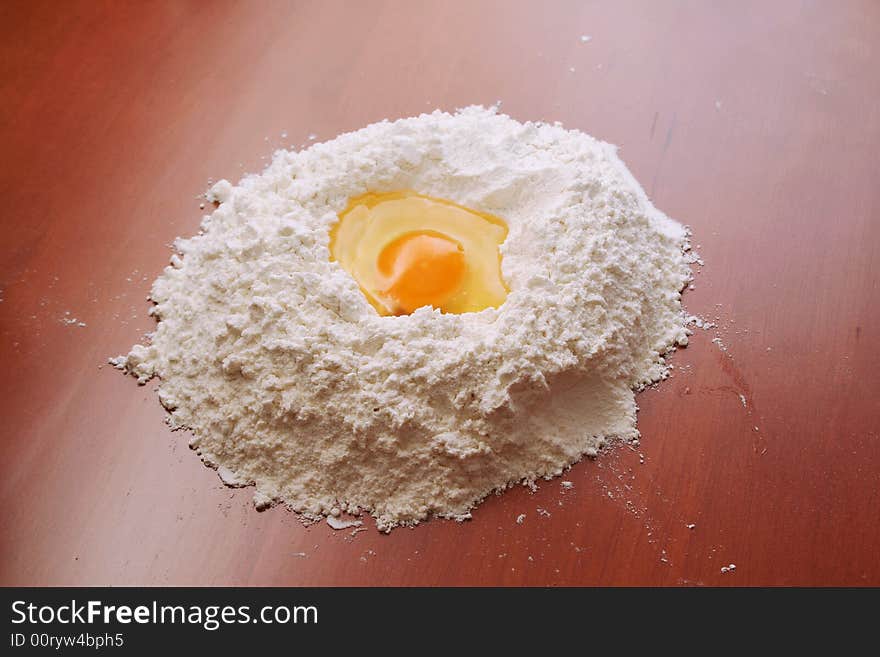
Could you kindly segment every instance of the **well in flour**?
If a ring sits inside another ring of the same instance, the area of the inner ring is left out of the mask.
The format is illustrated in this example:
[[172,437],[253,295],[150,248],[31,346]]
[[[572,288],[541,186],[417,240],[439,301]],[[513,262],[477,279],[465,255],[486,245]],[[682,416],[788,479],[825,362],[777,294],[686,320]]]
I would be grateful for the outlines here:
[[[231,481],[255,485],[257,506],[281,502],[312,520],[338,509],[350,513],[370,512],[384,530],[437,515],[462,520],[490,492],[556,475],[585,455],[594,456],[609,439],[637,440],[634,391],[665,377],[665,354],[688,335],[679,294],[692,277],[684,256],[686,229],[656,210],[610,146],[583,133],[541,123],[520,123],[491,109],[471,107],[452,114],[436,112],[393,122],[384,121],[298,152],[278,151],[265,171],[232,184],[224,180],[213,185],[209,198],[219,203],[195,237],[178,240],[170,264],[152,286],[158,325],[148,345],[137,345],[116,363],[143,382],[160,377],[159,397],[174,426],[190,429],[192,447]],[[363,295],[351,275],[329,257],[330,233],[350,199],[366,194],[410,190],[504,218],[510,229],[501,247],[503,279],[510,292],[500,307],[455,315],[424,306],[405,316],[381,316]]]

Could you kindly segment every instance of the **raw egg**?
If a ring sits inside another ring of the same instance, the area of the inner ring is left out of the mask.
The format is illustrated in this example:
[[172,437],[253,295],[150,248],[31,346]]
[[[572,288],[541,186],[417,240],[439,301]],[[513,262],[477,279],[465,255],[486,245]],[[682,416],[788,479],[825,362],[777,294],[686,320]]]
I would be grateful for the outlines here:
[[331,232],[330,247],[331,259],[337,261],[356,281],[365,296],[381,315],[397,315],[408,314],[423,306],[430,306],[447,313],[477,312],[489,307],[499,307],[509,292],[502,278],[500,247],[507,235],[507,225],[498,217],[466,208],[447,200],[431,197],[406,190],[386,193],[368,193],[351,199]]

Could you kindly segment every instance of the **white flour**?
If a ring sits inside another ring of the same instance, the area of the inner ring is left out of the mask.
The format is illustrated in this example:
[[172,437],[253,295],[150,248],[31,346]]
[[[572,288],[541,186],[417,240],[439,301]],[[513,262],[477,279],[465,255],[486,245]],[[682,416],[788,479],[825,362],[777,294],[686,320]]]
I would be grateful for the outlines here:
[[[522,123],[477,106],[453,114],[439,113],[375,124],[299,152],[279,151],[263,174],[245,176],[236,187],[223,180],[210,190],[219,207],[204,219],[200,235],[175,242],[178,252],[151,289],[158,325],[149,346],[135,345],[128,356],[111,360],[143,381],[160,376],[159,400],[170,412],[171,425],[192,430],[191,446],[231,484],[255,484],[258,507],[281,501],[310,519],[341,511],[373,513],[381,529],[418,522],[433,514],[463,520],[484,496],[519,482],[557,475],[584,455],[595,455],[609,438],[636,440],[634,390],[666,376],[663,355],[688,334],[679,295],[692,276],[683,256],[687,231],[655,209],[609,145],[557,125]],[[458,316],[422,308],[409,316],[378,316],[348,274],[328,256],[328,233],[350,196],[408,188],[505,218],[511,231],[502,248],[504,278],[512,291],[502,307]]]

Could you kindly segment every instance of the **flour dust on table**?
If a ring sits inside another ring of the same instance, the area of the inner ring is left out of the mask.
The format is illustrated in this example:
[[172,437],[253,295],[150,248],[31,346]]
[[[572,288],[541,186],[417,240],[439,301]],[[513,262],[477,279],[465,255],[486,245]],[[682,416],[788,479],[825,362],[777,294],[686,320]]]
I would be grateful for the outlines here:
[[[667,377],[666,355],[689,335],[679,294],[691,280],[686,229],[655,209],[610,145],[556,124],[520,123],[491,109],[470,107],[453,114],[440,112],[371,125],[301,151],[279,150],[263,173],[245,176],[236,186],[221,180],[208,193],[217,206],[194,237],[177,240],[171,262],[151,287],[157,327],[147,343],[111,361],[143,382],[159,377],[159,398],[173,427],[191,431],[191,447],[231,485],[255,485],[258,508],[282,502],[310,521],[344,512],[372,514],[383,531],[438,516],[463,520],[488,493],[558,475],[583,456],[595,456],[610,440],[637,441],[635,391]],[[349,242],[346,268],[330,251],[341,214],[358,198],[371,198],[351,228],[371,237]],[[465,312],[468,279],[497,291],[478,311]],[[503,221],[503,233],[478,223],[488,217]]]

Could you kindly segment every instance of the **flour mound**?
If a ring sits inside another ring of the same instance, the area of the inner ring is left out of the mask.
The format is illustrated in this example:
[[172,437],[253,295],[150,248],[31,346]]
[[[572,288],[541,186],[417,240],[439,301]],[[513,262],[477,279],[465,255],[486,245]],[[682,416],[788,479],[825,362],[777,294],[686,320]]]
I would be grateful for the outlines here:
[[[687,246],[686,229],[654,208],[610,145],[557,125],[522,123],[479,106],[451,114],[439,112],[393,122],[384,121],[300,152],[278,151],[264,173],[246,176],[235,186],[221,180],[209,193],[220,206],[203,220],[201,234],[175,242],[177,252],[151,289],[158,326],[148,346],[137,345],[117,364],[143,381],[160,377],[159,397],[174,426],[192,431],[191,447],[237,485],[256,485],[258,505],[282,501],[311,520],[337,510],[372,513],[383,530],[436,515],[463,520],[482,497],[518,482],[557,475],[584,455],[594,455],[611,438],[636,440],[634,391],[667,374],[664,355],[688,334],[679,294],[692,277],[682,252]],[[511,291],[502,307],[457,316],[423,308],[406,317],[379,317],[348,274],[329,257],[329,232],[351,196],[404,189],[449,200],[506,219],[510,232],[502,248],[502,273]]]

